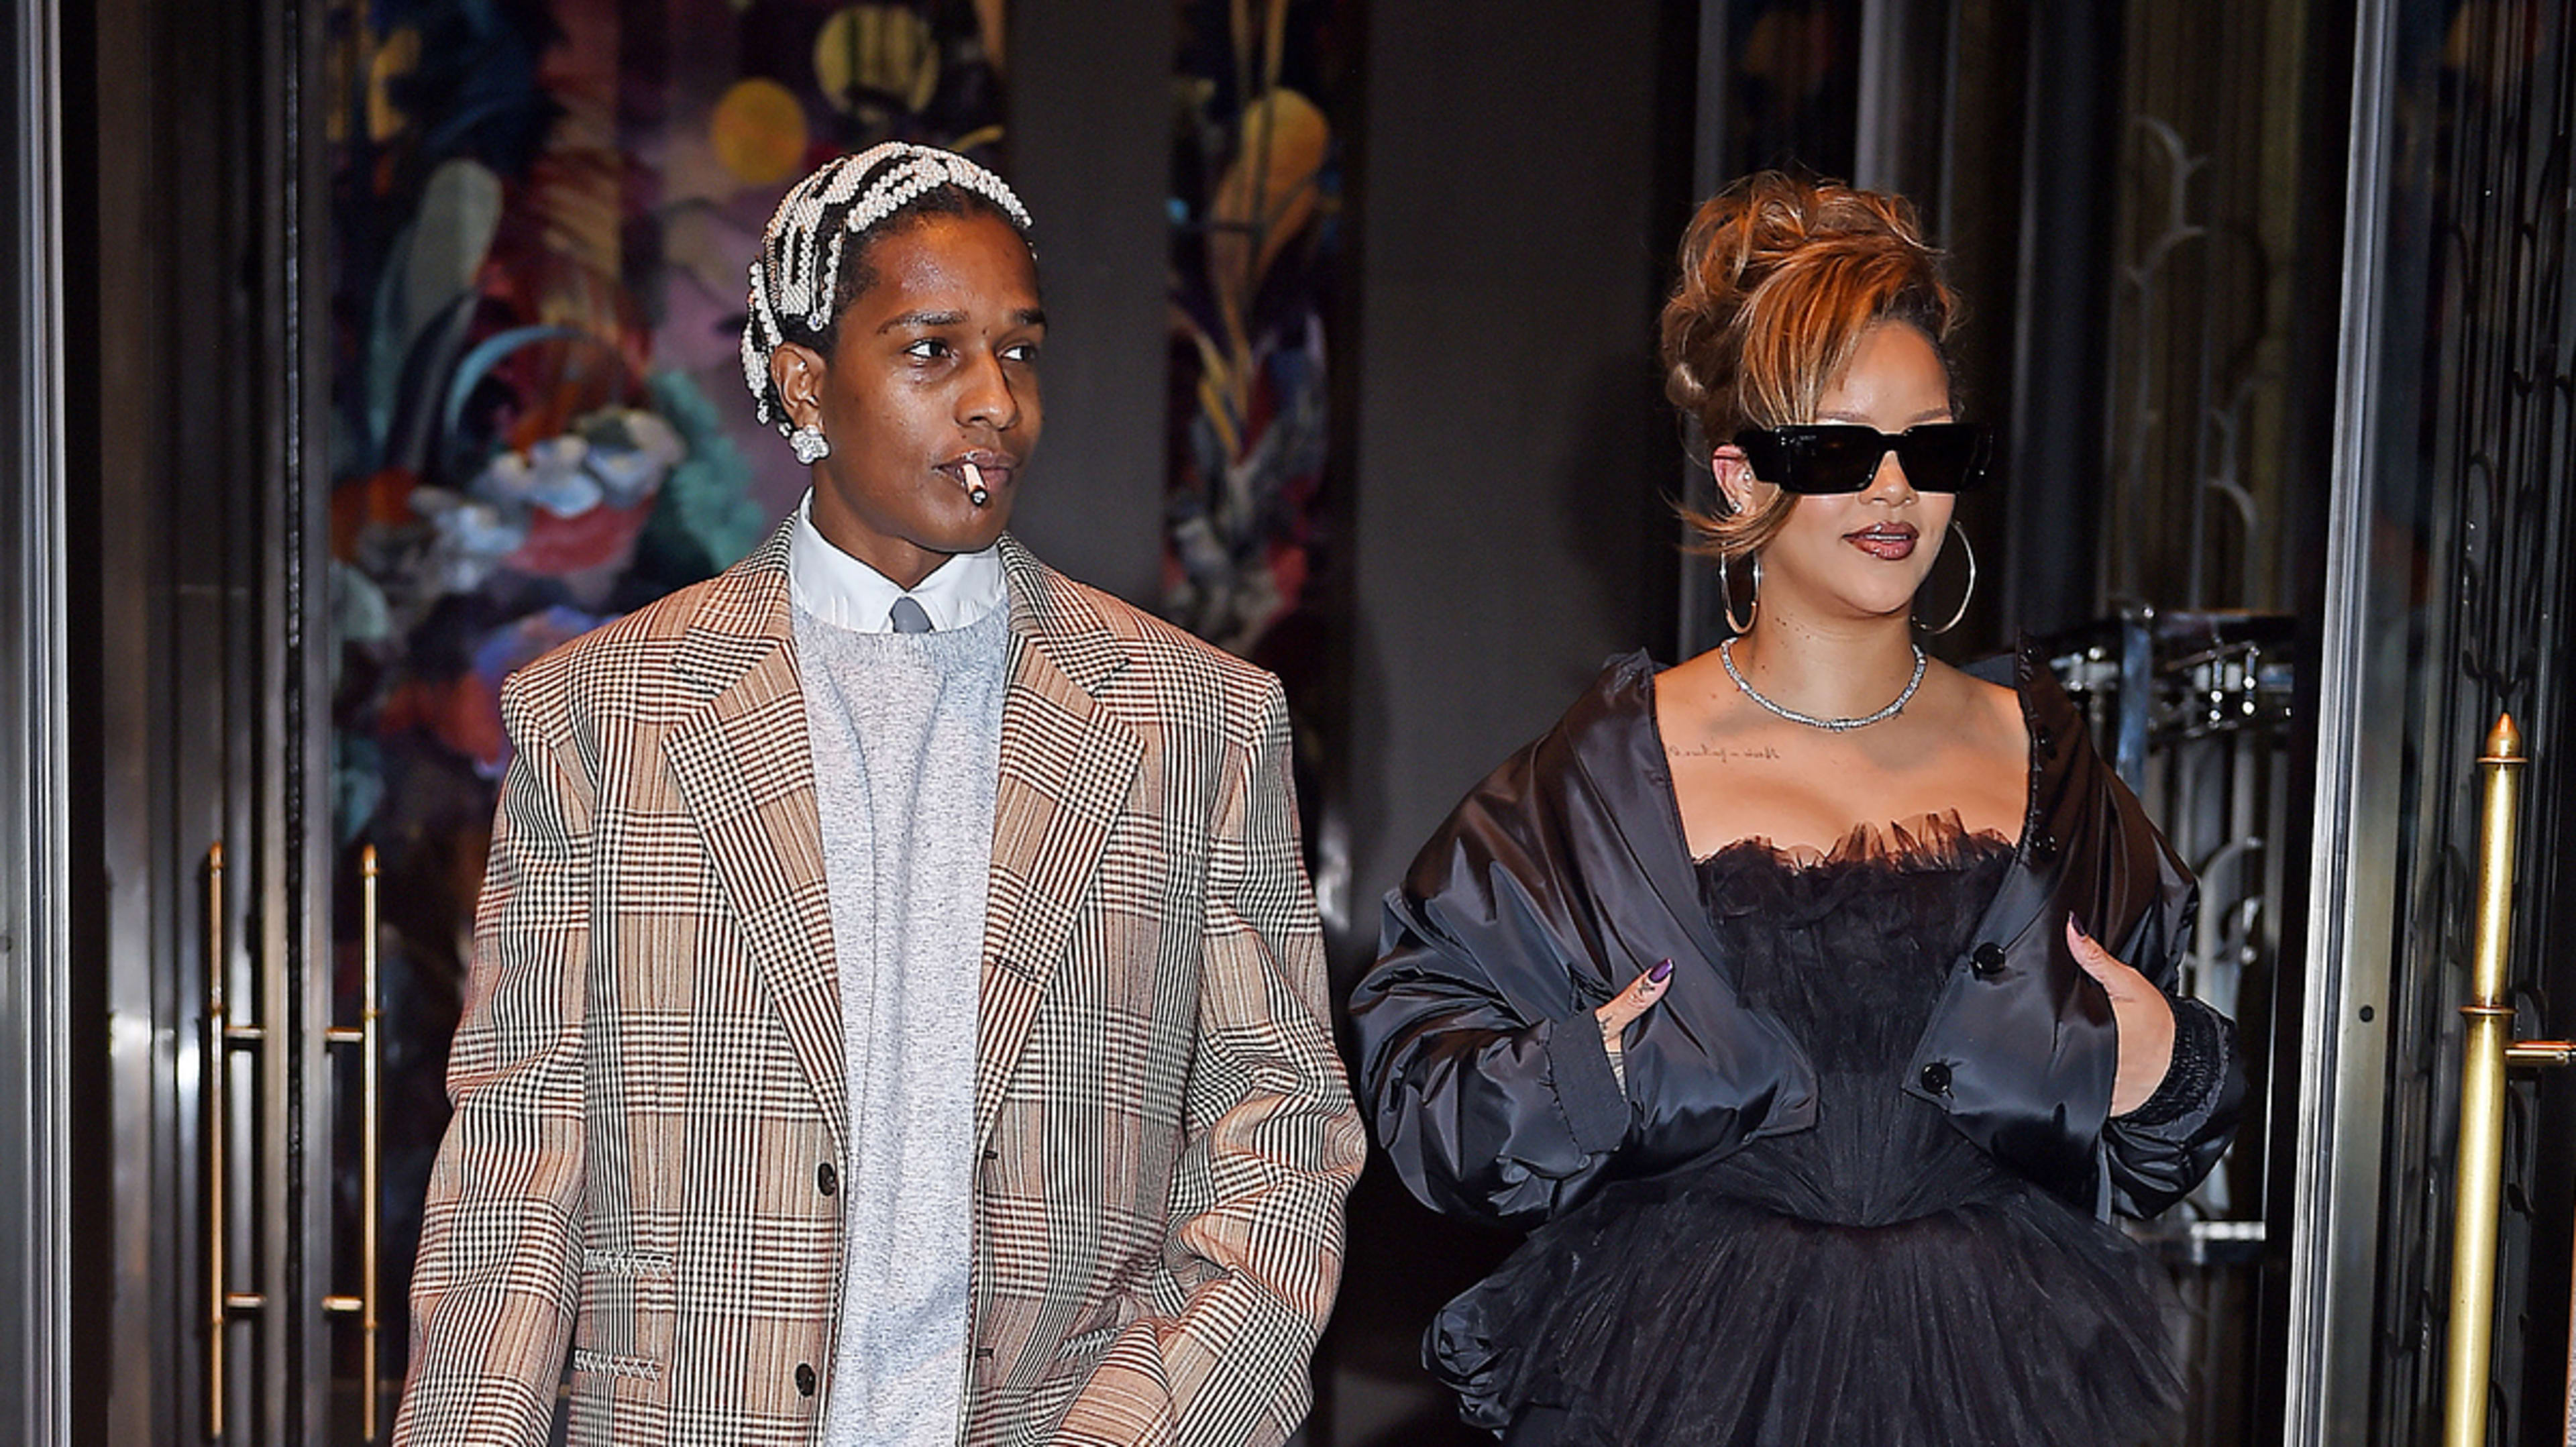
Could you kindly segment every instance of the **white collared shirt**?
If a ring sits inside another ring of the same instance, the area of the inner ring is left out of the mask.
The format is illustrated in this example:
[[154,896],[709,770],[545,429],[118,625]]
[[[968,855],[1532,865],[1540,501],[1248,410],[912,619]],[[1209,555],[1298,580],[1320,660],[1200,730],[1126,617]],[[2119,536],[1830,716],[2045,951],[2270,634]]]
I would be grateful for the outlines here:
[[789,570],[792,598],[797,607],[822,622],[859,633],[893,632],[891,610],[897,599],[908,596],[921,606],[935,632],[970,627],[1004,605],[1008,590],[997,547],[951,557],[908,592],[880,572],[827,540],[811,522],[811,490],[800,503],[790,546]]

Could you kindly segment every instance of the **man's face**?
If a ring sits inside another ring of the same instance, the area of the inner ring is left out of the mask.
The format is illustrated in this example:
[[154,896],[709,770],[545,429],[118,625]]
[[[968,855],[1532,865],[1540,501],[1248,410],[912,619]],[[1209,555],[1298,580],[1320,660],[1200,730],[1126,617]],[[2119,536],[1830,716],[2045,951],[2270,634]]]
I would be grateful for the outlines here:
[[[866,255],[876,280],[841,314],[829,360],[794,344],[780,347],[771,367],[795,424],[819,423],[832,449],[814,468],[813,522],[827,540],[909,589],[953,554],[989,548],[1003,530],[1043,420],[1036,363],[1045,328],[1031,253],[1008,223],[980,211],[960,215],[927,215],[875,240]],[[979,508],[969,497],[970,464],[990,498]]]

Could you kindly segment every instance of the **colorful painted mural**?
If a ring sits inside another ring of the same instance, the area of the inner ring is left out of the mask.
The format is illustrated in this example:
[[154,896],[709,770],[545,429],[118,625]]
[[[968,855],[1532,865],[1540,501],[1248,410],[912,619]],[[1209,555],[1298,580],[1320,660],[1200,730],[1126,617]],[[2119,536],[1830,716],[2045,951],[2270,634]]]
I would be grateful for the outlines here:
[[[423,1180],[447,1115],[441,1084],[498,780],[508,760],[497,695],[505,674],[550,647],[673,588],[708,576],[747,552],[794,503],[806,481],[781,440],[754,422],[735,352],[758,233],[787,185],[828,156],[891,138],[931,141],[997,159],[1005,53],[1003,0],[841,4],[804,0],[350,0],[330,5],[327,120],[333,257],[332,498],[337,827],[347,850],[372,842],[382,853],[388,1059],[387,1251],[397,1303]],[[398,1311],[388,1359],[403,1360]]]
[[1172,325],[1164,614],[1204,638],[1278,669],[1292,680],[1310,671],[1283,625],[1314,610],[1313,588],[1329,546],[1331,375],[1328,335],[1345,244],[1342,116],[1356,84],[1359,7],[1344,0],[1182,0],[1172,195]]

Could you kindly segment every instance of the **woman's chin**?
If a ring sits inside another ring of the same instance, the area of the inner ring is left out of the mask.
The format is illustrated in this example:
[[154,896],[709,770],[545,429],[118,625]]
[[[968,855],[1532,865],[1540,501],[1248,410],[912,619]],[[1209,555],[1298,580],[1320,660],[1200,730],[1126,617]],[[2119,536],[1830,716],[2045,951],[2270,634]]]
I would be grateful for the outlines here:
[[1913,591],[1883,586],[1850,590],[1841,599],[1847,611],[1858,620],[1867,621],[1903,620],[1911,614],[1915,596]]

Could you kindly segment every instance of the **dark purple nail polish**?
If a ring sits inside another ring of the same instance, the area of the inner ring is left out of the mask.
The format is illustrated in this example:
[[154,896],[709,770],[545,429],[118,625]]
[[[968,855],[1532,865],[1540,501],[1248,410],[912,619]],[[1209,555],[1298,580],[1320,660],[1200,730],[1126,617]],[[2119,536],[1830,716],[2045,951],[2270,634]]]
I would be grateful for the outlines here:
[[1673,965],[1672,959],[1666,958],[1655,965],[1648,972],[1648,979],[1657,986],[1662,984],[1671,976]]
[[2070,911],[2069,919],[2078,935],[2088,940],[2094,938],[2079,914]]

